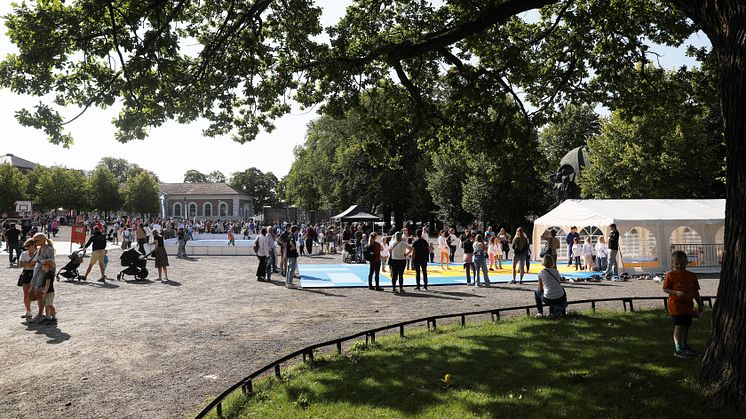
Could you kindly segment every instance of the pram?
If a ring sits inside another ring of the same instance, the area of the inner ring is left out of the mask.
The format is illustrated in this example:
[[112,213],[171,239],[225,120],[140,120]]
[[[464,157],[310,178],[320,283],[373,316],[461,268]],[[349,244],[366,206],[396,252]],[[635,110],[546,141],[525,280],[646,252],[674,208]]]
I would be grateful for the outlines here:
[[74,280],[85,281],[86,279],[85,277],[79,274],[78,270],[79,266],[83,263],[83,256],[86,252],[86,249],[79,249],[71,253],[69,256],[70,261],[56,273],[56,277],[57,281],[60,281],[60,275],[68,280]]
[[343,263],[363,263],[365,262],[360,260],[360,255],[357,254],[357,248],[356,244],[354,240],[351,240],[344,243]]
[[117,280],[123,280],[126,275],[134,276],[136,280],[145,280],[148,275],[148,270],[146,269],[147,261],[146,256],[141,254],[137,249],[133,247],[128,250],[124,251],[120,257],[121,266],[127,267],[117,275]]

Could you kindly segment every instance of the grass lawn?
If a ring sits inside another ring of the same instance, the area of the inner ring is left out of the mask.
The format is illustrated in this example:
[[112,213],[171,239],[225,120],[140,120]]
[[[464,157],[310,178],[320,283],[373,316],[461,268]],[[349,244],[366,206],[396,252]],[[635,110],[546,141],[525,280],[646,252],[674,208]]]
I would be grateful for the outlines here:
[[[224,417],[289,418],[305,417],[382,418],[412,417],[447,418],[565,417],[570,418],[737,418],[737,412],[712,410],[698,389],[696,381],[699,356],[686,360],[673,358],[672,327],[669,316],[664,311],[627,312],[577,313],[559,321],[524,317],[460,327],[456,325],[440,327],[437,331],[410,330],[404,340],[395,335],[379,337],[374,345],[355,344],[352,350],[340,356],[317,357],[313,367],[302,364],[286,369],[281,380],[270,377],[254,383],[255,394],[248,399],[237,391],[223,406]],[[690,336],[690,346],[702,349],[710,329],[709,316],[695,321]],[[442,381],[446,374],[451,374],[452,384],[448,385]]]

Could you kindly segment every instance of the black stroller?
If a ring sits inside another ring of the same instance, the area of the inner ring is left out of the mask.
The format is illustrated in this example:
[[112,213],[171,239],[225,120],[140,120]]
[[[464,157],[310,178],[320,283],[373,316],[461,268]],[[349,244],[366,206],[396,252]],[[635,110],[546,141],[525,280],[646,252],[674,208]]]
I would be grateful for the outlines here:
[[117,275],[117,280],[123,280],[126,275],[134,276],[136,280],[145,280],[148,275],[148,270],[146,269],[147,261],[146,256],[141,254],[137,249],[133,247],[123,252],[120,258],[121,266],[127,267]]
[[86,252],[86,249],[78,249],[70,254],[69,257],[70,261],[63,267],[57,272],[56,277],[57,281],[60,281],[60,276],[64,277],[68,281],[76,279],[80,281],[86,281],[85,277],[79,274],[78,269],[83,262],[83,256]]

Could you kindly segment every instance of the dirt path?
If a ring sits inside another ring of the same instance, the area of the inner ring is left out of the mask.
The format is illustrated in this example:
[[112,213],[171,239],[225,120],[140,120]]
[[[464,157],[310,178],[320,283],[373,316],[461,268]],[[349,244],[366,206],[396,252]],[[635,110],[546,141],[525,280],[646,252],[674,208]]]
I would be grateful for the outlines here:
[[[531,304],[535,285],[501,286],[485,289],[460,286],[435,287],[429,292],[410,292],[403,296],[363,289],[288,290],[277,284],[258,283],[253,279],[257,260],[245,257],[202,257],[194,261],[181,261],[171,257],[170,285],[155,282],[142,284],[111,281],[107,286],[58,282],[56,299],[59,321],[57,326],[30,326],[23,322],[22,293],[16,285],[19,269],[0,269],[0,341],[3,347],[0,362],[0,417],[182,417],[194,414],[202,403],[261,366],[287,353],[311,344],[372,327],[433,314]],[[599,297],[662,295],[659,284],[649,281],[633,281],[628,283],[566,284],[570,300]],[[718,280],[702,280],[703,294],[715,295]],[[114,251],[107,273],[110,278],[117,274],[119,251]],[[338,258],[315,257],[313,263],[338,263]],[[67,263],[66,255],[58,255],[58,264]],[[661,331],[661,339],[668,339],[668,331]],[[157,276],[150,261],[151,278]]]

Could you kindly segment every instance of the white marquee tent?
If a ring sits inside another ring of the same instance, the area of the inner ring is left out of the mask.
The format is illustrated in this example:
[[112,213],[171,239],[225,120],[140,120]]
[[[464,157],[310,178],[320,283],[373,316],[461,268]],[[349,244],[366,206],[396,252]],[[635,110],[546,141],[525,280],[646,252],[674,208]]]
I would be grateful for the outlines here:
[[699,244],[713,245],[722,243],[722,232],[724,227],[725,201],[716,199],[706,200],[685,199],[681,200],[633,200],[567,200],[548,213],[534,221],[532,254],[538,257],[542,245],[541,236],[549,228],[554,227],[562,230],[558,235],[563,246],[566,233],[574,226],[587,231],[590,225],[599,234],[609,235],[609,224],[615,223],[622,237],[621,242],[622,253],[624,253],[625,239],[639,238],[639,231],[644,231],[646,239],[644,243],[653,256],[646,266],[647,270],[670,270],[670,254],[672,234],[677,238],[681,236],[678,232],[683,231],[696,235]]

